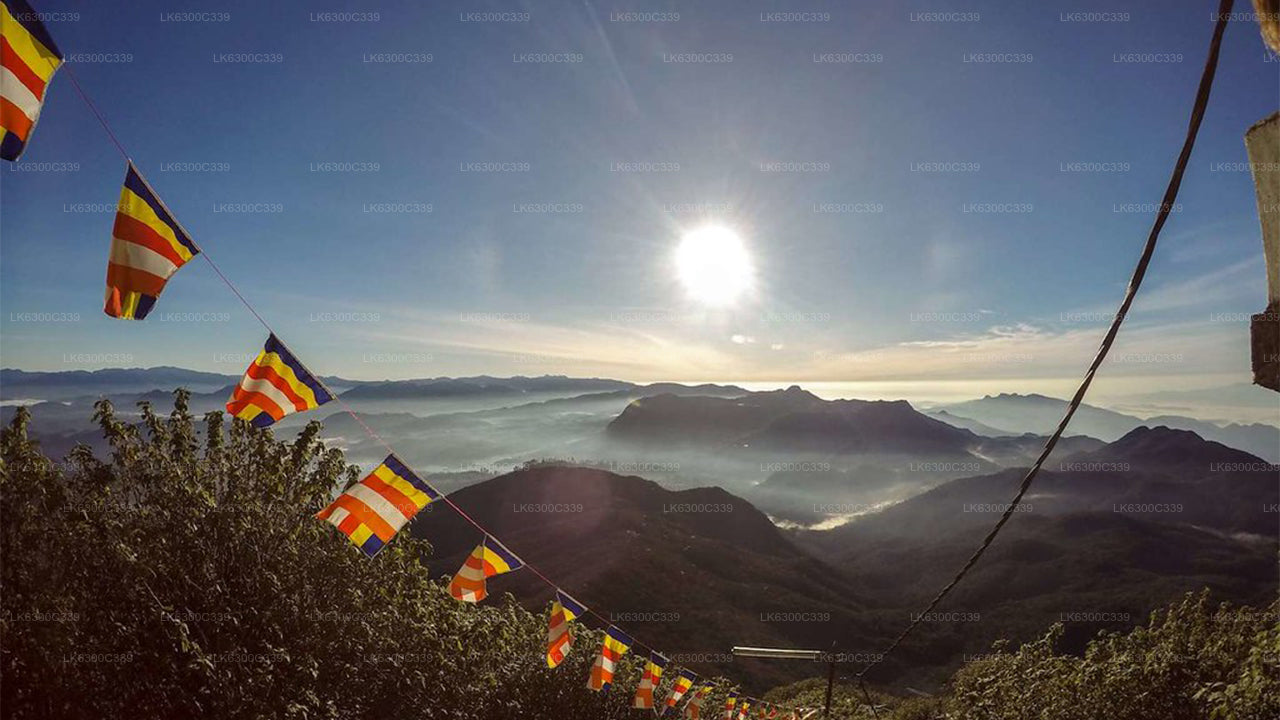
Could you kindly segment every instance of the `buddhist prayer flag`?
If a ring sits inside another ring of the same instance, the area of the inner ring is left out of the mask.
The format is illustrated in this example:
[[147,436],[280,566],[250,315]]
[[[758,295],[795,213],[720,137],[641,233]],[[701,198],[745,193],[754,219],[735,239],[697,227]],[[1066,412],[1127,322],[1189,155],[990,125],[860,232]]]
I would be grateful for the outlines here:
[[523,568],[523,562],[494,538],[486,536],[470,555],[450,583],[450,593],[457,600],[474,603],[483,600],[487,595],[486,579],[491,577]]
[[606,691],[611,687],[617,661],[628,651],[632,643],[632,639],[613,625],[606,630],[600,653],[592,668],[587,688],[594,691]]
[[128,166],[113,228],[107,271],[104,313],[115,318],[142,320],[150,312],[171,276],[199,252],[198,248],[130,161]]
[[702,707],[703,703],[713,687],[711,683],[705,682],[696,690],[685,707],[684,715],[687,720],[700,720]]
[[735,708],[738,696],[737,691],[731,691],[725,701],[724,709],[723,720],[733,720],[733,712]]
[[665,667],[668,659],[656,652],[651,652],[645,667],[635,694],[633,698],[631,707],[635,709],[651,709],[655,708],[654,694],[660,682]]
[[25,0],[3,0],[0,4],[0,158],[11,161],[18,160],[30,139],[40,114],[48,83],[62,63],[62,55],[37,14]]
[[560,664],[571,649],[571,638],[568,627],[569,622],[586,613],[586,608],[561,590],[557,589],[555,599],[552,604],[548,637],[548,645],[546,657],[549,668],[555,668]]
[[744,698],[739,702],[739,708],[736,720],[745,720],[748,716],[751,704],[748,699]]
[[696,674],[686,669],[682,669],[675,680],[665,703],[665,707],[663,711],[664,715],[678,704],[697,678]]
[[248,421],[256,427],[266,427],[293,413],[313,409],[332,400],[332,396],[272,333],[267,340],[263,350],[250,366],[226,405],[228,413]]
[[392,453],[364,479],[348,488],[330,505],[317,514],[317,518],[328,521],[349,537],[352,542],[370,557],[375,556],[409,519],[429,503],[440,498],[440,494],[419,478]]

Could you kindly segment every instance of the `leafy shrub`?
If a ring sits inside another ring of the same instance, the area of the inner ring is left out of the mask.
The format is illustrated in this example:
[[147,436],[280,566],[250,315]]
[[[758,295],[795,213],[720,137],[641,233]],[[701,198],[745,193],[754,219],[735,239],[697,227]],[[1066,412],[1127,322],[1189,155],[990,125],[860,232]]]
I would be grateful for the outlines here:
[[1103,633],[1089,645],[1083,657],[1058,655],[1053,650],[1063,631],[1057,624],[1039,641],[1022,646],[1016,653],[1000,652],[965,665],[955,676],[950,708],[953,717],[998,720],[1087,720],[1104,717],[1132,720],[1273,720],[1280,715],[1280,630],[1274,605],[1267,613],[1250,608],[1211,607],[1206,592],[1190,594],[1166,610],[1153,613],[1148,625],[1123,634]]
[[357,479],[356,469],[318,441],[319,423],[312,423],[290,443],[237,421],[225,428],[221,412],[207,415],[200,431],[187,410],[186,393],[178,391],[175,412],[163,419],[146,407],[140,427],[119,421],[106,401],[99,402],[95,417],[112,448],[108,462],[79,447],[62,463],[51,462],[26,435],[30,415],[21,410],[0,436],[0,585],[4,589],[0,619],[0,690],[5,718],[241,718],[632,718],[627,703],[639,672],[628,659],[620,665],[616,690],[601,695],[584,689],[600,634],[577,626],[573,651],[557,670],[548,670],[543,659],[547,616],[531,614],[506,596],[475,607],[456,602],[428,572],[429,545],[402,536],[371,561],[313,514],[329,501],[336,488]]

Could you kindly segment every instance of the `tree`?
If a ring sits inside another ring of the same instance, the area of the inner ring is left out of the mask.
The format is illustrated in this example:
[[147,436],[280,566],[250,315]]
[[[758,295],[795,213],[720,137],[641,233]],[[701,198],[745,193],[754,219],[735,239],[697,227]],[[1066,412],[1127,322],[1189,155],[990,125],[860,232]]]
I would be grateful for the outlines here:
[[[0,666],[5,718],[199,717],[360,718],[368,717],[483,718],[620,718],[629,716],[627,692],[591,693],[583,687],[599,643],[598,633],[577,626],[573,651],[559,668],[550,671],[543,660],[547,616],[524,610],[510,596],[475,607],[453,601],[442,581],[430,579],[428,543],[401,536],[370,561],[328,525],[311,517],[358,473],[318,440],[320,424],[312,422],[291,443],[211,412],[199,429],[188,411],[187,392],[177,391],[174,413],[160,418],[146,404],[138,426],[119,421],[107,400],[97,403],[95,418],[111,446],[110,458],[101,460],[80,446],[63,462],[52,462],[26,434],[30,415],[22,409],[0,434],[0,603]],[[635,683],[636,669],[624,660],[617,675],[622,688]]]

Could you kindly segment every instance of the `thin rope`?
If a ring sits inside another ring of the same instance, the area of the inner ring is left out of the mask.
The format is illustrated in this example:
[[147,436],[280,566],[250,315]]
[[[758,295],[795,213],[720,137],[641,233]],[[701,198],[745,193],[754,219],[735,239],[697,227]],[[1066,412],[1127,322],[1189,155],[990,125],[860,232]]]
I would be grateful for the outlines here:
[[[394,448],[371,428],[359,414],[299,358],[224,272],[203,246],[197,244],[200,254],[217,276],[268,333],[275,336],[281,344],[316,380],[321,386],[363,430],[374,441],[390,454],[396,454]],[[126,162],[136,167],[130,155],[111,128],[105,117],[81,86],[68,65],[67,72],[79,96],[90,110]],[[462,518],[486,536],[504,545],[501,540],[460,507],[445,493],[439,493],[442,500]],[[632,634],[589,607],[586,612],[607,627],[612,626],[624,631],[632,640],[632,647],[649,652],[663,652],[638,640]],[[554,591],[562,591],[561,587],[533,565],[521,558],[522,565]],[[158,191],[148,183],[160,204],[165,204]]]
[[77,79],[73,70],[73,63],[65,63],[65,71],[76,91],[94,115],[109,137],[121,154],[126,160],[131,162],[131,159],[121,143],[113,132],[102,114],[84,91]]
[[1119,308],[1097,352],[1059,423],[1038,457],[1023,479],[1016,495],[978,548],[954,577],[913,620],[887,648],[857,674],[860,679],[896,649],[937,605],[944,599],[978,561],[1008,521],[1062,435],[1085,396],[1097,371],[1105,359],[1134,300],[1144,278],[1161,232],[1175,202],[1207,105],[1218,63],[1220,47],[1234,0],[1220,0],[1215,27],[1195,99],[1185,138],[1156,217]]
[[874,703],[867,689],[865,681],[860,676],[859,678],[860,686],[869,708],[870,708],[874,719],[878,720],[878,712]]

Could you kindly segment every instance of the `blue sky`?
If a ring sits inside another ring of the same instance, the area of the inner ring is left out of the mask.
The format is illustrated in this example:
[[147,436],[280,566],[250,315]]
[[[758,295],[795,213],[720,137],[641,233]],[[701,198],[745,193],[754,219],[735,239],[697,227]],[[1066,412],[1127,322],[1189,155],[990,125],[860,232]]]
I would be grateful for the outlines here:
[[[315,372],[363,378],[564,373],[634,379],[797,381],[963,381],[976,388],[1059,391],[1079,376],[1127,282],[1178,148],[1212,26],[1209,1],[1058,4],[898,2],[830,3],[383,3],[221,2],[192,7],[140,0],[115,9],[89,2],[37,2],[37,10],[67,14],[48,26],[140,169],[195,238]],[[118,322],[101,314],[105,261],[124,164],[67,79],[58,76],[23,166],[0,168],[0,358],[5,366],[46,370],[168,364],[237,374],[261,346],[264,332],[199,258],[178,272],[146,322]],[[1248,381],[1248,315],[1265,305],[1265,281],[1255,199],[1241,134],[1277,106],[1280,63],[1269,62],[1255,25],[1242,19],[1229,27],[1214,93],[1179,203],[1105,381],[1136,390]],[[678,283],[672,255],[683,232],[713,222],[741,235],[756,271],[752,291],[727,307],[701,307]],[[212,12],[191,22],[170,12]]]

